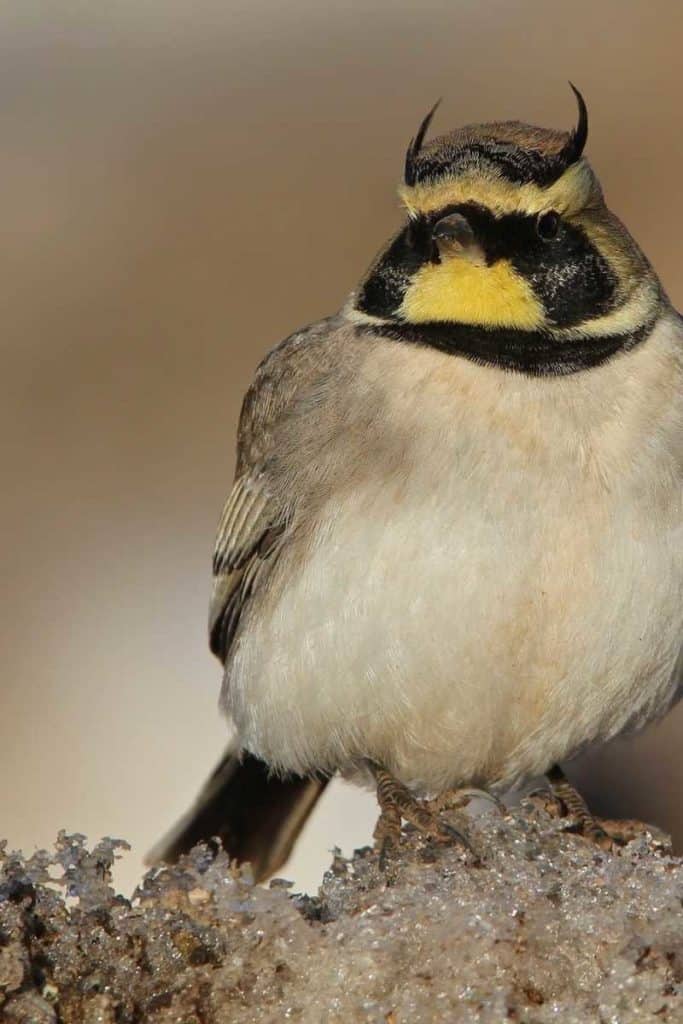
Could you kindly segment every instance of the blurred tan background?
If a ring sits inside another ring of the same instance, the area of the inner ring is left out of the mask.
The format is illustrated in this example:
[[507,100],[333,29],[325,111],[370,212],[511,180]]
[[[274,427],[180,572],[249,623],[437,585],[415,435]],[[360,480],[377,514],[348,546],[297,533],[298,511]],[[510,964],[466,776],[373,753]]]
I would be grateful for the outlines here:
[[[135,846],[119,874],[124,889],[134,884],[142,853],[185,807],[220,753],[226,729],[216,710],[220,671],[206,650],[205,627],[213,531],[231,480],[236,415],[253,368],[266,350],[292,329],[337,308],[399,216],[394,194],[408,138],[436,96],[445,96],[436,131],[470,120],[516,118],[568,128],[576,117],[567,77],[584,90],[591,111],[590,154],[611,201],[656,264],[674,300],[683,305],[683,163],[680,3],[584,2],[348,2],[344,5],[242,0],[3,1],[0,5],[0,239],[2,326],[1,424],[2,700],[0,723],[0,834],[27,850],[50,842],[59,828],[126,836]],[[682,848],[683,708],[648,733],[581,762],[575,771],[603,811],[644,816],[674,831]],[[375,811],[370,797],[340,787],[329,791],[287,875],[312,889],[334,842],[347,850],[368,840]]]

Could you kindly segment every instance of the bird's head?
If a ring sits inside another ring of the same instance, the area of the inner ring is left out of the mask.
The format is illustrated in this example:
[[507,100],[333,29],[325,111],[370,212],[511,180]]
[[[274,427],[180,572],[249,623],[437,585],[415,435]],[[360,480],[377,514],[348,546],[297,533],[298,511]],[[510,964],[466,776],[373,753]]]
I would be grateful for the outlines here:
[[426,116],[408,149],[400,197],[408,212],[407,222],[376,259],[353,299],[354,314],[393,336],[464,354],[480,361],[532,373],[565,373],[595,365],[624,347],[631,347],[652,325],[663,299],[654,271],[622,224],[607,208],[597,178],[583,155],[588,129],[587,110],[581,94],[573,87],[578,103],[578,123],[571,132],[542,129],[514,121],[468,126],[423,144],[435,108]]

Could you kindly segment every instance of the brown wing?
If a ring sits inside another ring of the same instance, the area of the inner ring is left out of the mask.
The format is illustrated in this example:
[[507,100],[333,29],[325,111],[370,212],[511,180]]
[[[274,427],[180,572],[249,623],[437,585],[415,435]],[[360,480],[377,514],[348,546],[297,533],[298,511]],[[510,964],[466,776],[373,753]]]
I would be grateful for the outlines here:
[[256,471],[237,478],[228,498],[219,524],[213,559],[213,571],[214,579],[209,618],[209,632],[211,651],[225,662],[245,604],[265,571],[273,563],[285,525],[285,518],[278,511],[267,489],[267,475],[261,471]]
[[333,360],[329,343],[335,329],[334,317],[312,325],[294,334],[270,352],[258,368],[255,378],[244,399],[238,430],[237,475],[219,524],[214,553],[214,584],[210,607],[210,645],[213,652],[225,662],[247,600],[272,566],[285,539],[286,524],[295,502],[295,495],[288,496],[287,505],[269,489],[269,475],[278,459],[299,410]]

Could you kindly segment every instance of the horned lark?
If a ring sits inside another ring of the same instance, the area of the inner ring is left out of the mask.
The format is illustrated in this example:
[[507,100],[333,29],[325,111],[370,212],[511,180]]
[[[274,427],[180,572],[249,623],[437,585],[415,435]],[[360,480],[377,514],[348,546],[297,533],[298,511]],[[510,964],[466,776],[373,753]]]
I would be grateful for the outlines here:
[[[424,144],[432,110],[408,149],[400,195],[408,216],[339,313],[291,335],[264,359],[245,398],[239,425],[236,478],[218,529],[210,617],[211,648],[224,664],[222,707],[234,724],[236,738],[194,807],[155,854],[171,860],[201,838],[220,836],[229,852],[264,877],[281,864],[328,779],[336,773],[376,780],[381,811],[377,834],[384,844],[397,838],[402,817],[435,836],[449,831],[425,798],[473,786],[494,792],[546,771],[559,792],[572,797],[557,765],[587,745],[642,726],[672,705],[683,675],[683,326],[642,251],[606,205],[598,180],[583,154],[587,133],[586,106],[577,90],[578,124],[569,134],[512,122],[468,126]],[[594,820],[576,796],[587,829]]]

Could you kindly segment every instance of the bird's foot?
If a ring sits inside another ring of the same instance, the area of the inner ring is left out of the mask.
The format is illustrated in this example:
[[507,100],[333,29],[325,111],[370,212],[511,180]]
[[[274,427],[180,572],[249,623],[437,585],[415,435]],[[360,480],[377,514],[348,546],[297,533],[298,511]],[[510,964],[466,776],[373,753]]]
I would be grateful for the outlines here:
[[657,848],[662,852],[671,852],[672,846],[671,837],[663,830],[653,825],[634,819],[613,819],[595,818],[597,824],[611,840],[614,847],[622,847],[635,840],[645,837]]
[[559,765],[555,765],[547,773],[547,778],[550,784],[551,791],[564,815],[573,818],[573,831],[582,836],[602,849],[610,851],[621,845],[615,837],[608,833],[601,823],[591,812],[586,802],[578,791],[570,782]]
[[508,813],[504,803],[497,797],[488,791],[472,787],[465,787],[448,790],[427,802],[429,806],[436,814],[449,810],[459,810],[467,806],[472,800],[477,799],[485,800],[491,803],[496,810],[503,816]]
[[622,820],[602,819],[593,815],[583,797],[571,784],[559,766],[554,766],[547,774],[553,796],[561,811],[574,820],[573,831],[605,850],[616,851],[638,837],[647,836],[659,847],[665,850],[670,848],[671,844],[670,838],[661,830],[653,826],[634,820]]
[[375,843],[379,851],[380,869],[385,870],[400,841],[401,833],[401,824],[403,820],[415,827],[422,835],[442,843],[457,841],[472,853],[472,847],[465,830],[454,826],[442,820],[430,804],[418,799],[386,770],[372,763],[371,768],[377,784],[377,796],[380,807],[380,814],[374,833]]

